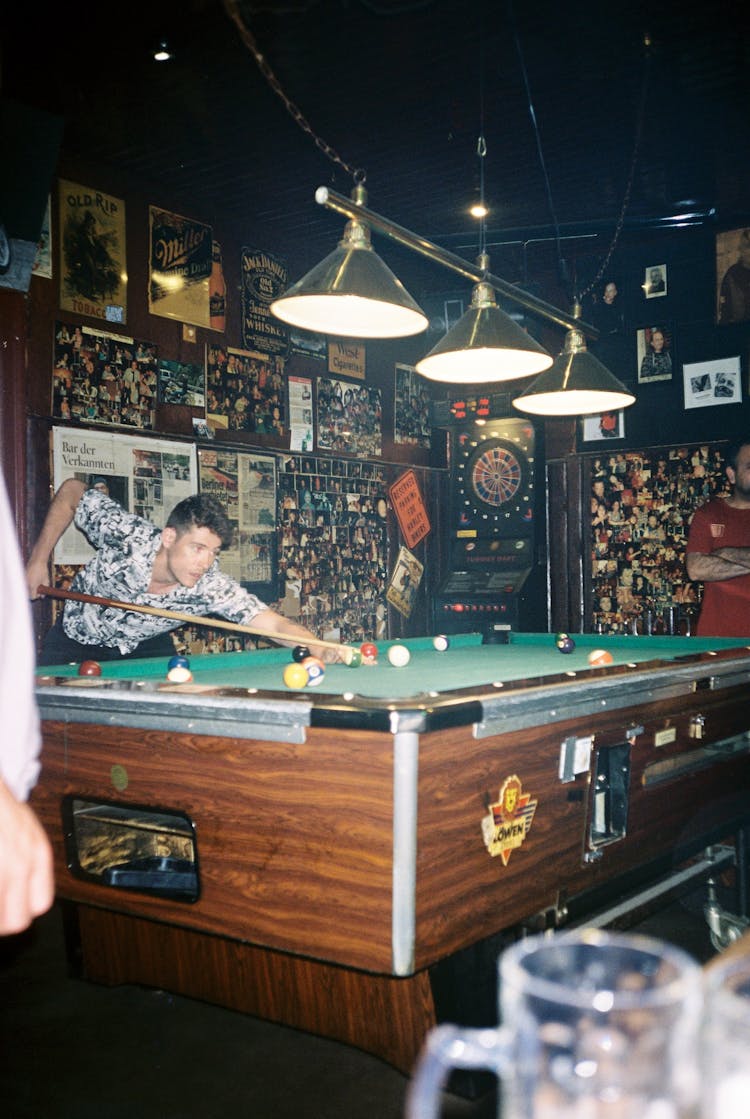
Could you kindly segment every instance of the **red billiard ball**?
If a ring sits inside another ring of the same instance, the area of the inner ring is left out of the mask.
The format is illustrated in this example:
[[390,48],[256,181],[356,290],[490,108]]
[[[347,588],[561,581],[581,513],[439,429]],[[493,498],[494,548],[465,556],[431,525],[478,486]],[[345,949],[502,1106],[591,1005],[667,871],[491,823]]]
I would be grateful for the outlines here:
[[98,662],[91,660],[86,660],[80,663],[78,671],[78,676],[101,676],[102,672],[101,666]]
[[378,655],[378,648],[373,642],[366,642],[359,646],[363,664],[373,664],[376,662]]
[[311,655],[310,650],[304,646],[300,645],[293,648],[292,653],[292,658],[294,662],[300,663]]
[[605,650],[597,649],[591,652],[588,656],[588,663],[592,666],[597,667],[612,664],[613,660],[612,654]]

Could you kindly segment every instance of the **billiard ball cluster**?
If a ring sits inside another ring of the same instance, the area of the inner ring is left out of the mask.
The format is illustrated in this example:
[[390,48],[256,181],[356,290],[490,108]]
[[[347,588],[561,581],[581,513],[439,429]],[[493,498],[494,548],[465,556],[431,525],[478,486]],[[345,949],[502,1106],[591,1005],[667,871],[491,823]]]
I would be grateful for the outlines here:
[[559,651],[564,654],[568,654],[573,652],[575,648],[575,640],[566,633],[558,633],[555,638],[556,645]]
[[[316,686],[323,682],[325,675],[325,667],[323,661],[316,657],[312,656],[308,650],[297,646],[293,652],[293,662],[286,666],[283,673],[283,680],[286,686],[293,689],[299,689],[309,686]],[[298,651],[308,654],[298,659]]]

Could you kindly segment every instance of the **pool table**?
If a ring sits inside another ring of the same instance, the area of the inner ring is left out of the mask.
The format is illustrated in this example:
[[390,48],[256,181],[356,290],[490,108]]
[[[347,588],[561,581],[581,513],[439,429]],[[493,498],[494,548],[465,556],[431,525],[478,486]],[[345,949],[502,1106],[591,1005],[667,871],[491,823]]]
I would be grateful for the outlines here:
[[[436,652],[429,637],[409,640],[410,664],[400,669],[388,663],[384,642],[376,666],[328,666],[320,685],[292,691],[281,680],[291,656],[287,648],[191,658],[192,683],[171,684],[165,660],[104,662],[101,677],[78,677],[76,665],[38,668],[37,695],[43,722],[43,770],[32,800],[54,843],[58,894],[66,903],[83,976],[103,983],[138,982],[212,1001],[359,1046],[409,1072],[428,1029],[440,1020],[471,1020],[470,988],[494,989],[485,969],[500,943],[522,931],[585,921],[654,883],[672,882],[730,844],[745,907],[747,826],[750,821],[750,640],[670,637],[574,635],[575,650],[562,655],[552,635],[510,633],[506,644],[483,644],[479,634],[451,635],[449,650]],[[611,652],[613,664],[592,669],[587,656],[596,647]]]

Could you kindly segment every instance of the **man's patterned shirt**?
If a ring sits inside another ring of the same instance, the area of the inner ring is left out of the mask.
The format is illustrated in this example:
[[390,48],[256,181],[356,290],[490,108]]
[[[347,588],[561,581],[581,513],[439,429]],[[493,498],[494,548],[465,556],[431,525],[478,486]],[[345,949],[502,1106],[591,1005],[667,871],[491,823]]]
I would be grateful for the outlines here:
[[[71,589],[80,593],[187,613],[200,617],[214,614],[247,626],[266,605],[220,571],[217,561],[192,588],[180,586],[165,594],[148,594],[155,557],[161,543],[161,530],[143,518],[127,512],[115,501],[97,490],[91,489],[84,493],[76,509],[75,522],[96,550],[96,554],[75,576]],[[166,618],[70,600],[65,604],[63,627],[69,638],[85,644],[96,644],[119,649],[122,654],[133,652],[144,640],[175,629],[182,623]]]

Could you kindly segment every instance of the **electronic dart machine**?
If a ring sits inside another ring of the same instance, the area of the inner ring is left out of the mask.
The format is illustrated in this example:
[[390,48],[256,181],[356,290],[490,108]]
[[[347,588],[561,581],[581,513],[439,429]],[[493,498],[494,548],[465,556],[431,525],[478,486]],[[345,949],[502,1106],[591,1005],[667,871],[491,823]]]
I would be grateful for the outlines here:
[[529,420],[493,415],[493,398],[477,396],[454,401],[448,406],[453,420],[451,427],[451,489],[446,542],[446,574],[434,598],[433,624],[435,633],[482,632],[486,641],[501,640],[508,630],[546,628],[546,599],[543,581],[540,587],[535,552],[537,544],[535,489],[535,430]]

